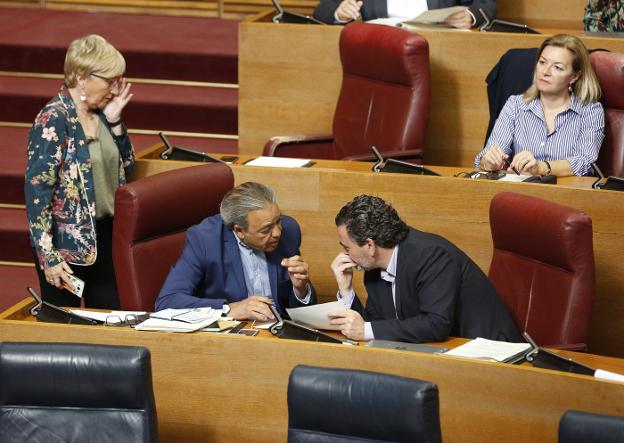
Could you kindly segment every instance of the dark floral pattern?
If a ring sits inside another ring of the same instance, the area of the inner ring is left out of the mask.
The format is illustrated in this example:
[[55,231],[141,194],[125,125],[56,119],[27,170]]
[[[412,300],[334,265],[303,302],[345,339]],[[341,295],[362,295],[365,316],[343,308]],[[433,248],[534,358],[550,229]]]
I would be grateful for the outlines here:
[[[86,137],[77,116],[75,105],[67,89],[63,86],[59,93],[40,111],[29,133],[27,152],[28,160],[25,176],[25,195],[27,212],[32,244],[36,250],[41,267],[53,267],[63,261],[87,266],[96,260],[95,201],[91,163]],[[121,136],[112,135],[120,152],[119,185],[125,184],[125,177],[134,162],[134,152],[129,137],[125,134]],[[100,114],[102,124],[108,125],[105,118]]]
[[588,6],[586,7],[583,19],[585,30],[593,32],[606,32],[611,31],[620,32],[624,32],[624,0],[590,0]]

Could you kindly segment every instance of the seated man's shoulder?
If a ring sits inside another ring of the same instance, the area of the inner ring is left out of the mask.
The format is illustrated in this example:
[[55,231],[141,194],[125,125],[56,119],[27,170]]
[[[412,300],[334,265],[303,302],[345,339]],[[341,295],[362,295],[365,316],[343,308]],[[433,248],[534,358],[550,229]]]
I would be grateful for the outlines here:
[[221,218],[219,214],[211,216],[204,219],[198,224],[191,226],[188,230],[189,233],[196,233],[204,235],[212,235],[220,233],[224,226]]

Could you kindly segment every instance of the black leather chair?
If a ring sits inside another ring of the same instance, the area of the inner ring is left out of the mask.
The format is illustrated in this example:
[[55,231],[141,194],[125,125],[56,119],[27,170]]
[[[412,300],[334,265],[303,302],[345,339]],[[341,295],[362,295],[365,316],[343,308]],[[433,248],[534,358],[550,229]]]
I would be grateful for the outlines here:
[[22,442],[26,441],[51,443],[64,442],[157,442],[157,420],[152,385],[150,354],[147,349],[139,347],[54,343],[0,343],[0,442]]
[[565,412],[560,421],[558,440],[559,443],[624,443],[624,417],[605,415],[572,410]]
[[288,443],[351,442],[362,441],[371,442],[415,442],[428,443],[441,442],[439,415],[438,390],[436,385],[428,382],[396,376],[365,371],[298,366],[291,372],[288,388],[288,406],[289,418]]

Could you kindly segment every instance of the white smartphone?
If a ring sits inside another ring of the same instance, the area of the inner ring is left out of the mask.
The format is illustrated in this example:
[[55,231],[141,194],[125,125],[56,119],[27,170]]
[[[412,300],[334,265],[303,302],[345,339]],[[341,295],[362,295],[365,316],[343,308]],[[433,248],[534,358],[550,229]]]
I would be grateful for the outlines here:
[[72,284],[75,290],[73,292],[68,285],[64,283],[63,285],[65,289],[77,296],[77,297],[82,298],[85,282],[78,278],[68,273],[68,277]]

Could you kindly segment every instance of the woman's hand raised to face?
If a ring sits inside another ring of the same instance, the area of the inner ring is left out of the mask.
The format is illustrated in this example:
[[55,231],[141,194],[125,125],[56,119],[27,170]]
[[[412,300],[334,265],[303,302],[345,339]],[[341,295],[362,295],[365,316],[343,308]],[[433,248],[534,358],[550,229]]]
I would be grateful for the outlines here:
[[103,112],[108,122],[115,122],[121,119],[121,115],[124,108],[133,96],[134,95],[130,93],[131,83],[126,83],[125,78],[122,78],[119,86],[117,86],[118,92],[114,94],[113,98],[107,103],[103,110]]

